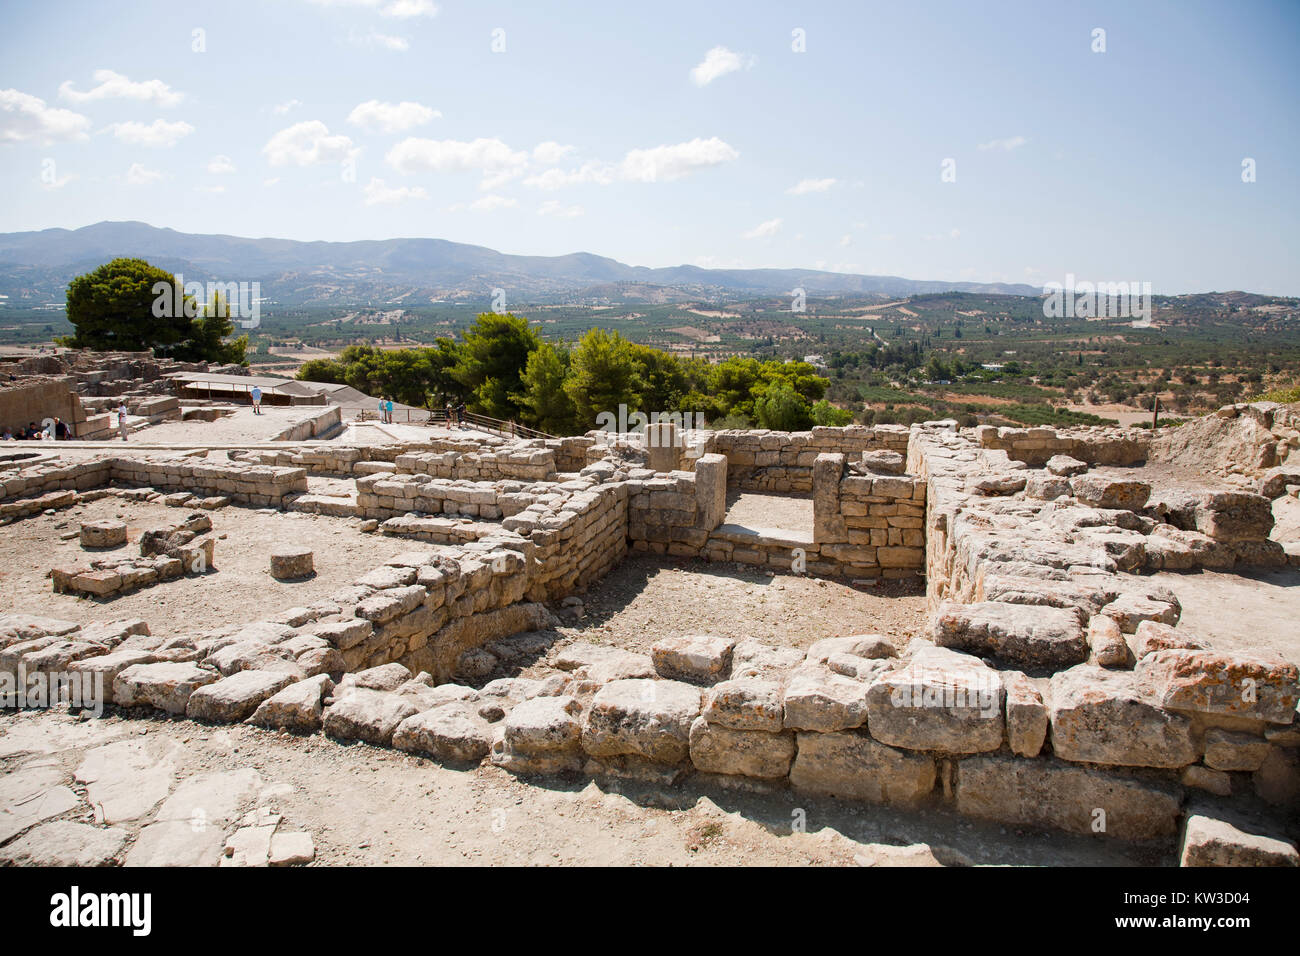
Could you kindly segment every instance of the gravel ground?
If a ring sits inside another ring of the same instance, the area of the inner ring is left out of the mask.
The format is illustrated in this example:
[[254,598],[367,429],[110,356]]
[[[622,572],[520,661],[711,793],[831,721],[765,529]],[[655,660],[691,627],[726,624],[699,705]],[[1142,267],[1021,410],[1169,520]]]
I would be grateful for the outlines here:
[[[349,519],[289,512],[263,511],[233,506],[209,512],[217,539],[213,572],[200,576],[187,576],[102,601],[52,592],[48,572],[52,566],[86,564],[93,558],[138,555],[140,532],[182,522],[192,511],[109,496],[74,508],[20,520],[0,530],[0,612],[36,613],[74,621],[111,620],[137,617],[146,619],[155,635],[171,636],[257,620],[287,609],[319,601],[414,544],[374,534],[360,534]],[[315,553],[316,576],[301,582],[279,582],[269,575],[269,552],[278,544],[310,547]],[[127,522],[129,541],[122,548],[87,552],[76,538],[61,540],[60,535],[77,531],[81,521],[113,518]]]

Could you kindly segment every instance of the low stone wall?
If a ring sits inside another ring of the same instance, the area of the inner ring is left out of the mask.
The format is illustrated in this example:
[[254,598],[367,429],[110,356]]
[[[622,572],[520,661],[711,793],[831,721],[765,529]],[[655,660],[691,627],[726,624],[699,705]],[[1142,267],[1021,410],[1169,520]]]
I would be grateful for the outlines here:
[[813,501],[814,507],[814,539],[819,546],[821,558],[848,565],[855,577],[912,577],[922,572],[925,566],[924,539],[926,482],[916,476],[873,473],[862,465],[850,470],[843,454],[819,455],[814,467]]
[[1023,428],[980,426],[974,430],[976,439],[981,447],[1005,451],[1010,458],[1040,467],[1055,455],[1066,455],[1091,465],[1132,466],[1144,463],[1150,454],[1151,433],[1138,429],[1117,429],[1059,430],[1049,427]]
[[301,441],[326,437],[342,427],[342,408],[335,405],[330,405],[287,428],[275,436],[274,441]]
[[906,456],[909,433],[907,427],[890,425],[872,427],[854,425],[843,427],[815,427],[811,431],[790,433],[743,430],[721,430],[710,434],[705,450],[725,455],[728,460],[728,480],[731,485],[744,490],[786,492],[810,492],[812,488],[812,467],[819,453],[843,454],[849,460],[860,459],[866,451],[893,451]]
[[494,481],[514,479],[529,481],[554,481],[558,475],[554,451],[544,447],[538,448],[525,445],[482,452],[436,451],[399,455],[394,462],[397,474],[423,474],[438,478],[475,481]]

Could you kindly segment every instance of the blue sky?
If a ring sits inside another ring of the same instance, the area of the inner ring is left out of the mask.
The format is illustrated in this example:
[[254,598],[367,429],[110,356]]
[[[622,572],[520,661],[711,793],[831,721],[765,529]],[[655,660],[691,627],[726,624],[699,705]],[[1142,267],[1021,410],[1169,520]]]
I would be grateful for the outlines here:
[[[4,3],[0,47],[0,174],[7,183],[0,232],[133,219],[192,232],[330,240],[436,237],[540,256],[587,250],[637,265],[774,266],[971,281],[1151,281],[1157,293],[1234,289],[1300,295],[1300,95],[1300,2],[945,3],[500,3],[464,0],[288,0],[113,3]],[[1255,160],[1255,182],[1241,181],[1246,158]],[[941,181],[946,159],[954,160],[955,182]],[[1093,52],[1096,28],[1105,30],[1105,52]]]

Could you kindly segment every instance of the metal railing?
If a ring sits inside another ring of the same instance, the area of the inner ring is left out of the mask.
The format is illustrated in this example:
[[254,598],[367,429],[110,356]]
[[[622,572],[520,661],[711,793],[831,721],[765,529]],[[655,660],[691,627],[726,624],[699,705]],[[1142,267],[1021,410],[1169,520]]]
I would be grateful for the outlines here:
[[[560,437],[512,421],[498,419],[467,411],[462,414],[453,412],[450,420],[445,409],[430,410],[409,408],[395,409],[392,414],[392,423],[451,427],[459,423],[474,426],[481,430],[492,432],[505,437],[517,437],[541,439],[552,439]],[[381,421],[378,411],[361,410],[357,416],[357,421]]]

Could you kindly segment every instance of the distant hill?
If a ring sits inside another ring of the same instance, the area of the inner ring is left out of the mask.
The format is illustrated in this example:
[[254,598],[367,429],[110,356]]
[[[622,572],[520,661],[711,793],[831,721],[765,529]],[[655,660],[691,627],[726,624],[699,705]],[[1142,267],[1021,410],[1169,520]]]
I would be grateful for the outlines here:
[[0,234],[0,292],[12,306],[32,306],[62,300],[68,280],[117,256],[139,257],[193,280],[260,281],[263,295],[284,303],[354,304],[403,298],[403,306],[439,299],[489,295],[494,288],[504,288],[512,301],[583,300],[609,296],[615,289],[654,301],[672,301],[679,298],[727,298],[759,294],[786,294],[800,286],[810,295],[873,294],[890,297],[953,291],[1037,295],[1042,291],[1030,285],[934,281],[792,269],[707,269],[686,265],[656,269],[632,266],[588,252],[549,257],[506,254],[484,247],[436,239],[393,239],[378,241],[327,242],[191,234],[134,222],[102,222],[81,228]]

